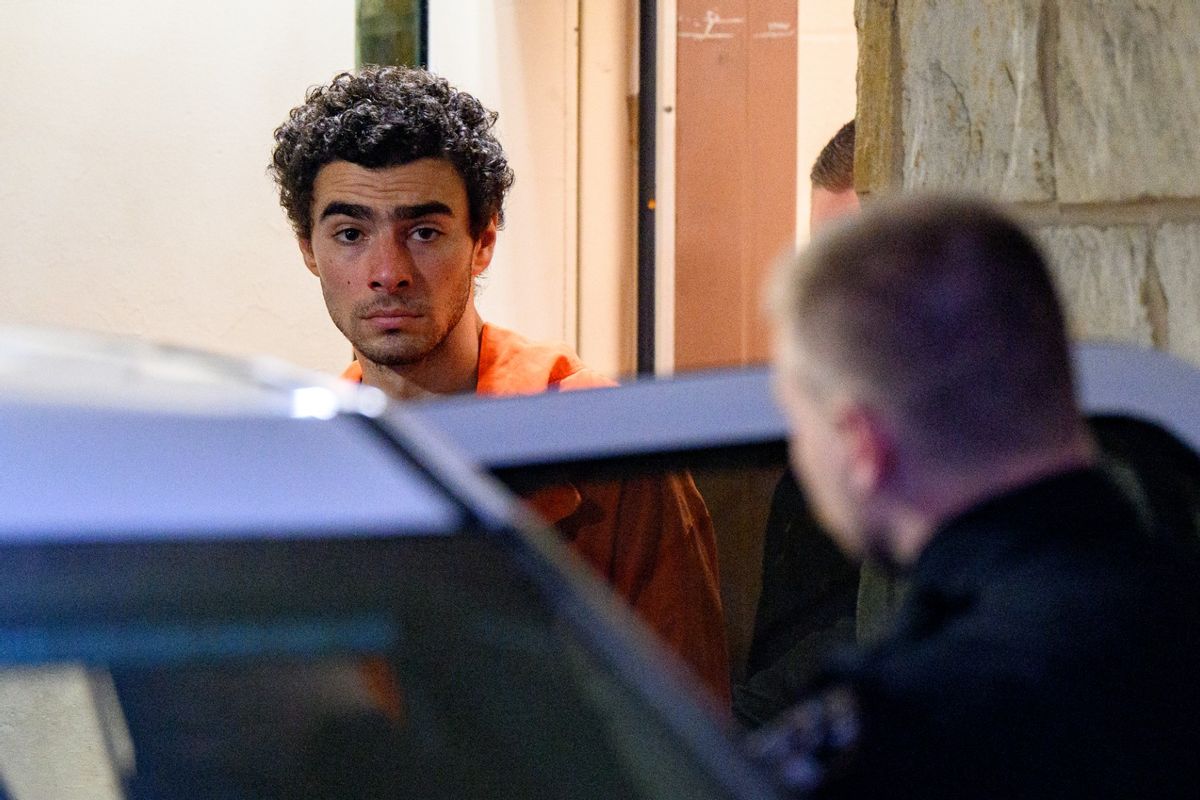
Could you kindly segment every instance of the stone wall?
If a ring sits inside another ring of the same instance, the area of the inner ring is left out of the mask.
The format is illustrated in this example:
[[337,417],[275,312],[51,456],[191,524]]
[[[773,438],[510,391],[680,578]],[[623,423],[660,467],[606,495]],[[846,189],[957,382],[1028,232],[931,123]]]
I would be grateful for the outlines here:
[[899,189],[948,189],[976,191],[1014,206],[1034,226],[1056,270],[1076,336],[1088,339],[1115,339],[1160,347],[1200,365],[1200,3],[1195,0],[856,0],[859,40],[857,181],[860,192],[873,194]]

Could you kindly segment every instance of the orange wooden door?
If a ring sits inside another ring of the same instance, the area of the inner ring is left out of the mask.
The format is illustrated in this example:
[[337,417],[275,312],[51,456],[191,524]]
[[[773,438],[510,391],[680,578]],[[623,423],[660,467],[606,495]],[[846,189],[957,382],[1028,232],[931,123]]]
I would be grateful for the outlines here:
[[681,370],[759,362],[768,358],[769,337],[760,311],[763,279],[774,260],[794,243],[797,182],[796,142],[797,74],[797,0],[742,0],[734,2],[679,0],[676,75],[676,266],[675,368]]

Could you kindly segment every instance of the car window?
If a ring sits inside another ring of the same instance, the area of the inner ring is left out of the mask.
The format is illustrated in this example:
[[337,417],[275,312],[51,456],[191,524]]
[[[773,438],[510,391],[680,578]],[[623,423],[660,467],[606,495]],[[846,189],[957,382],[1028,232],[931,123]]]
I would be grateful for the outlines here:
[[[80,796],[144,798],[423,797],[734,797],[693,748],[598,652],[568,608],[550,601],[546,587],[519,565],[530,557],[504,537],[479,535],[347,541],[230,543],[161,547],[137,545],[10,549],[0,570],[15,599],[6,610],[0,676],[0,775],[9,798],[60,798],[66,774],[83,783]],[[85,611],[40,587],[54,578],[88,590],[94,600]],[[142,614],[128,614],[136,599]]]
[[[458,400],[432,404],[417,413],[516,491],[527,497],[556,482],[586,483],[685,472],[693,479],[714,522],[736,715],[741,722],[755,726],[785,708],[827,653],[845,644],[878,636],[903,596],[903,586],[878,570],[868,570],[867,580],[825,537],[786,467],[784,421],[772,404],[767,370],[748,367],[644,381],[618,388],[510,399]],[[1200,483],[1195,452],[1200,445],[1194,402],[1200,391],[1200,370],[1160,352],[1107,345],[1083,345],[1076,349],[1082,403],[1093,421],[1108,468],[1142,508],[1152,529],[1200,536]]]

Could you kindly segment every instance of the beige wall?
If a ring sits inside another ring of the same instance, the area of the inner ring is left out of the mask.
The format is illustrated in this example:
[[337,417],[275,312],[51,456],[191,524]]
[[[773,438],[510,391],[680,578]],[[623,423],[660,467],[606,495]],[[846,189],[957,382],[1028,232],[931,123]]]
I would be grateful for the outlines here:
[[123,333],[232,353],[270,353],[309,367],[335,369],[345,362],[348,347],[326,317],[316,282],[304,268],[265,171],[273,130],[308,87],[353,63],[353,0],[210,0],[206,2],[119,0],[46,3],[41,0],[5,0],[0,11],[0,99],[0,213],[8,222],[8,234],[0,238],[0,323],[52,324]]
[[589,364],[612,375],[630,375],[636,368],[636,110],[636,63],[637,3],[632,0],[582,0],[580,7],[580,50],[578,258],[578,319],[579,353]]

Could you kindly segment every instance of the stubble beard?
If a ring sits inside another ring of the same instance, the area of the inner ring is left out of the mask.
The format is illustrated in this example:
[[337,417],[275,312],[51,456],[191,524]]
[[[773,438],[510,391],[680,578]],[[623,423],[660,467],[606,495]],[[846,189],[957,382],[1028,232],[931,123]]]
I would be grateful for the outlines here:
[[[337,326],[350,342],[360,357],[382,367],[392,368],[412,366],[428,359],[444,346],[450,334],[461,322],[470,298],[472,276],[468,265],[465,271],[465,276],[454,298],[444,325],[428,333],[416,333],[397,331],[388,331],[370,338],[345,330],[349,326],[340,322]],[[355,309],[352,321],[361,320],[377,303]],[[425,314],[437,310],[426,307]]]

